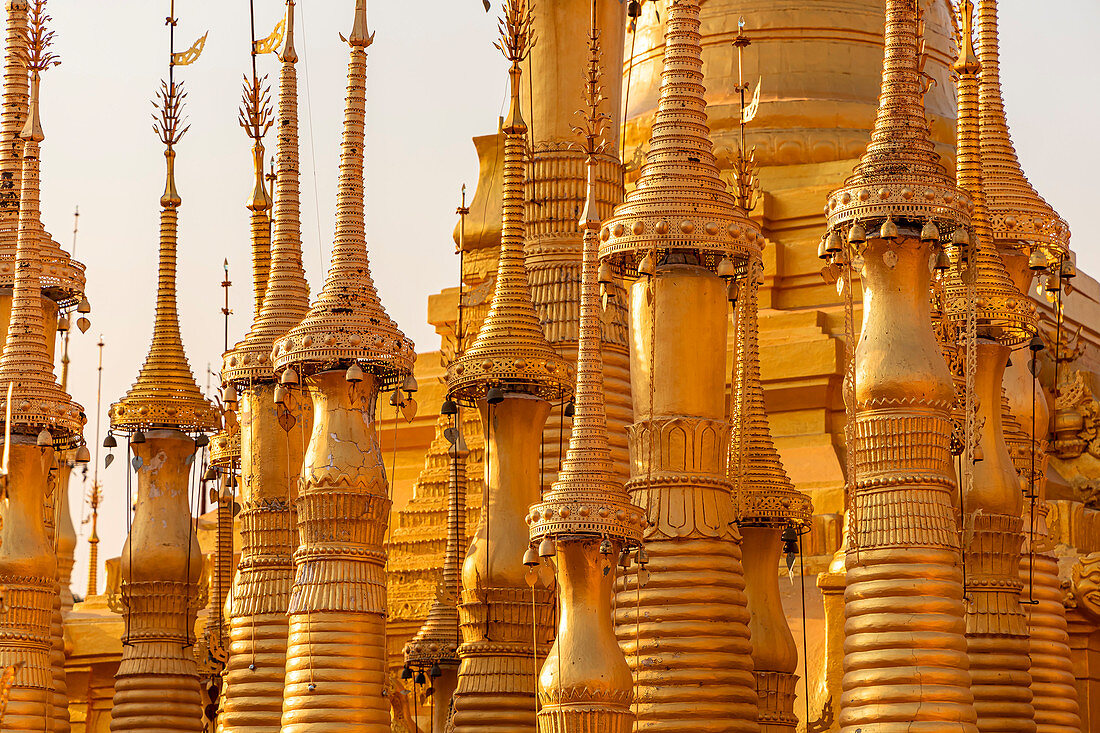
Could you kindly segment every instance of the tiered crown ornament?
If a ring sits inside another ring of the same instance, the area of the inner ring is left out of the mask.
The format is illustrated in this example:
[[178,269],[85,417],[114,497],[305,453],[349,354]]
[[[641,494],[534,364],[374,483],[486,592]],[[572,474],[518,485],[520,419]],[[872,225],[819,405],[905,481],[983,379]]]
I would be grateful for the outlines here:
[[[15,264],[19,227],[18,217],[22,170],[23,133],[29,117],[38,117],[37,87],[28,86],[28,70],[34,73],[33,49],[29,49],[31,34],[46,32],[43,28],[32,28],[28,25],[42,21],[38,19],[29,20],[30,3],[24,0],[8,3],[8,51],[5,57],[4,84],[0,122],[0,171],[11,184],[11,189],[0,192],[0,287],[13,287],[18,272]],[[75,260],[46,232],[39,221],[35,224],[38,239],[39,281],[43,294],[64,309],[81,303],[84,297],[85,277],[84,266]]]
[[353,51],[349,74],[347,109],[345,116],[338,188],[336,232],[328,278],[317,300],[301,323],[275,344],[272,356],[276,370],[281,372],[293,363],[306,374],[333,368],[358,368],[376,375],[382,388],[400,386],[412,372],[415,355],[413,343],[400,331],[383,307],[371,276],[365,234],[363,165],[366,71],[366,51],[374,36],[368,32],[364,2],[359,1],[352,33],[347,40]]
[[40,73],[58,62],[48,49],[54,33],[43,28],[48,20],[38,5],[24,58],[30,74],[30,109],[20,136],[22,152],[21,187],[12,307],[7,337],[0,360],[0,385],[11,385],[0,393],[0,410],[10,409],[10,432],[17,434],[38,435],[40,444],[62,449],[80,446],[85,419],[81,407],[57,384],[45,334],[45,319],[42,301],[43,266],[41,248],[48,236],[42,229],[40,211],[40,144],[45,138],[39,114]]
[[[170,80],[163,84],[158,96],[159,112],[155,129],[165,148],[167,170],[165,190],[162,199],[158,286],[152,342],[145,362],[132,389],[110,409],[111,427],[116,430],[131,431],[160,428],[192,432],[214,432],[219,426],[220,418],[216,407],[201,394],[192,373],[183,347],[178,318],[176,274],[178,209],[182,202],[176,188],[174,175],[175,147],[188,129],[182,119],[182,107],[186,94],[170,73]],[[191,63],[197,55],[186,60],[192,52],[173,55],[172,66]]]
[[579,224],[583,231],[581,290],[577,365],[573,423],[568,450],[556,480],[542,502],[532,507],[528,519],[532,541],[536,542],[545,537],[592,536],[621,540],[627,547],[640,545],[647,520],[644,511],[632,504],[623,486],[615,479],[610,452],[604,396],[604,366],[601,352],[602,324],[598,270],[600,216],[597,191],[600,156],[606,151],[607,143],[602,139],[608,116],[600,112],[601,101],[599,38],[594,16],[590,44],[590,58],[585,87],[585,125],[576,130],[584,139],[584,149],[587,155],[587,195]]
[[[248,380],[270,381],[275,378],[271,356],[274,343],[300,323],[309,309],[309,290],[302,263],[301,243],[298,110],[295,35],[295,1],[288,0],[284,48],[280,56],[281,66],[278,111],[276,162],[277,173],[271,223],[270,262],[262,304],[246,337],[227,354],[223,361],[222,378],[228,382],[247,384]],[[250,203],[254,212],[264,204],[261,188],[257,188]]]
[[[830,236],[847,237],[852,244],[859,245],[868,237],[897,238],[900,228],[912,229],[927,241],[944,242],[956,229],[965,230],[969,225],[971,207],[969,197],[955,186],[934,149],[922,101],[927,81],[921,71],[921,44],[917,22],[904,22],[888,17],[886,27],[886,49],[879,109],[868,148],[844,186],[830,194],[826,208]],[[967,233],[962,231],[958,241],[968,241]],[[918,14],[915,6],[908,12]]]
[[994,239],[1000,248],[1011,248],[1026,251],[1034,244],[1046,250],[1047,257],[1058,258],[1067,254],[1070,235],[1069,226],[1034,189],[1023,173],[1011,140],[1003,103],[1000,77],[997,0],[979,0],[977,4],[977,55],[981,65],[978,108],[980,123],[980,152],[982,175]]
[[600,258],[624,275],[647,272],[669,252],[684,251],[699,255],[703,265],[722,274],[744,270],[749,259],[758,255],[764,244],[759,228],[747,218],[721,180],[708,129],[702,70],[699,4],[698,0],[676,0],[669,9],[665,34],[666,46],[660,98],[654,120],[650,148],[638,182],[601,230]]
[[995,246],[986,204],[979,136],[979,62],[974,52],[972,35],[973,5],[968,0],[961,4],[960,55],[954,69],[958,77],[957,168],[957,185],[971,197],[973,234],[969,241],[961,242],[951,248],[953,256],[944,280],[945,301],[944,312],[946,323],[962,340],[972,309],[978,335],[1011,347],[1018,347],[1028,343],[1036,330],[1035,306],[1013,283]]
[[528,55],[531,44],[531,10],[527,0],[513,0],[505,4],[505,15],[501,22],[501,41],[497,44],[511,64],[511,107],[503,129],[505,137],[501,244],[494,295],[487,315],[473,345],[448,367],[448,383],[451,399],[472,406],[495,388],[509,392],[531,394],[551,401],[565,398],[572,390],[572,375],[569,366],[548,342],[532,302],[524,257],[525,220],[524,215],[524,188],[527,126],[522,116],[520,104],[521,64]]

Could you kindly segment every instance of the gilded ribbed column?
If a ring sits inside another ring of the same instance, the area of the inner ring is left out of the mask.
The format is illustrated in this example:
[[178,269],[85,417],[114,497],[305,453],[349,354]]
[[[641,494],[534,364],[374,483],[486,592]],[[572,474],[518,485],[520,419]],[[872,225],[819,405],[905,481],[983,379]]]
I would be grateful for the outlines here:
[[510,63],[511,105],[504,124],[503,189],[501,212],[502,232],[495,287],[489,311],[472,346],[448,367],[448,387],[452,400],[480,410],[487,437],[485,456],[485,491],[479,523],[463,565],[459,616],[462,633],[458,687],[455,692],[453,722],[456,733],[533,733],[536,727],[535,679],[539,660],[545,659],[551,634],[552,592],[540,578],[529,586],[521,560],[530,543],[525,520],[529,507],[540,499],[540,442],[551,404],[570,397],[572,379],[569,367],[548,342],[534,306],[524,259],[524,190],[527,128],[520,106],[521,65],[530,53],[532,17],[528,0],[507,0],[504,5],[499,46]]
[[[281,52],[276,133],[274,206],[270,202],[264,183],[262,140],[270,113],[263,101],[262,81],[255,80],[246,94],[247,131],[253,142],[254,189],[247,205],[251,213],[254,291],[263,295],[247,336],[224,356],[222,380],[233,383],[240,397],[240,500],[241,556],[227,609],[229,618],[229,649],[218,723],[221,732],[275,733],[281,726],[288,629],[287,612],[294,575],[293,553],[298,547],[297,515],[294,507],[304,452],[311,429],[312,411],[304,392],[280,405],[276,403],[277,382],[271,358],[272,344],[301,322],[309,307],[309,290],[302,263],[300,215],[299,122],[295,36],[295,1],[288,0],[285,44]],[[265,223],[270,209],[270,229]]]
[[[533,11],[532,26],[537,41],[530,51],[529,74],[521,91],[521,103],[530,113],[529,136],[534,142],[526,177],[525,202],[525,250],[532,298],[549,341],[569,363],[577,359],[581,270],[582,229],[577,219],[585,203],[587,184],[586,154],[576,146],[577,81],[586,75],[588,61],[585,54],[592,0],[562,0],[538,4]],[[606,405],[614,467],[623,483],[630,477],[626,428],[632,421],[629,374],[628,316],[620,284],[610,284],[616,295],[609,303],[603,330]],[[607,118],[606,147],[597,155],[596,198],[607,212],[623,200],[623,176],[618,154],[621,113],[621,84],[604,84],[599,109]],[[626,3],[615,0],[596,0],[597,24],[601,34],[600,69],[605,78],[616,78],[621,74],[626,24]],[[554,408],[543,432],[543,488],[547,490],[555,479],[568,440],[570,419]]]
[[461,589],[461,570],[467,544],[466,528],[467,492],[466,462],[470,452],[461,433],[461,416],[457,412],[454,416],[453,438],[447,450],[449,461],[447,501],[447,531],[441,581],[424,623],[413,638],[404,647],[403,654],[406,667],[428,675],[432,693],[432,718],[431,731],[442,733],[448,721],[454,692],[457,686],[459,659],[457,651],[460,641],[458,606]]
[[720,179],[707,124],[701,56],[700,0],[674,0],[668,4],[661,92],[647,160],[636,187],[600,231],[602,266],[636,280],[630,288],[632,391],[635,421],[631,428],[631,500],[646,512],[648,523],[644,536],[649,568],[619,579],[616,600],[616,632],[635,679],[637,729],[657,731],[758,731],[758,702],[753,667],[742,551],[727,471],[730,428],[725,398],[728,315],[726,278],[743,277],[751,260],[759,257],[762,237]]
[[952,183],[933,148],[923,107],[918,8],[913,0],[887,0],[883,75],[879,109],[868,149],[843,187],[828,196],[829,237],[838,251],[844,238],[863,261],[864,322],[855,354],[853,456],[854,479],[849,500],[850,547],[846,555],[844,674],[839,722],[843,732],[975,731],[976,718],[970,684],[960,543],[950,449],[953,382],[931,328],[930,279],[935,254],[950,233],[952,241],[969,242],[969,198]]
[[[82,443],[83,418],[81,409],[57,383],[46,333],[47,321],[42,293],[45,282],[43,256],[45,235],[40,216],[40,144],[45,138],[39,113],[40,73],[51,66],[53,60],[43,3],[38,3],[24,21],[32,29],[22,40],[24,71],[30,70],[29,107],[17,144],[21,150],[14,160],[20,163],[17,198],[18,223],[14,261],[11,314],[0,364],[0,410],[10,410],[10,424],[4,427],[11,440],[8,475],[2,478],[6,498],[0,510],[0,592],[4,597],[0,620],[0,668],[21,664],[13,679],[4,722],[4,731],[51,731],[67,729],[68,719],[59,636],[61,617],[52,516],[57,486],[54,455]],[[9,384],[12,391],[11,404],[5,406]]]
[[736,300],[736,361],[731,412],[733,427],[729,447],[728,472],[733,485],[733,499],[743,539],[743,559],[753,652],[754,673],[759,701],[760,733],[793,733],[798,720],[794,707],[798,651],[782,605],[778,570],[784,529],[789,526],[799,529],[808,522],[812,514],[812,505],[808,497],[795,489],[786,472],[773,442],[765,410],[758,341],[758,294],[763,272],[762,262],[754,258],[750,263]]
[[57,527],[58,511],[57,504],[63,491],[67,492],[68,480],[71,471],[64,453],[57,453],[50,479],[51,489],[44,504],[44,521],[49,542],[54,552],[55,564],[55,589],[51,596],[50,633],[51,640],[50,659],[52,680],[51,695],[53,730],[68,733],[70,726],[67,680],[65,670],[65,656],[60,575],[60,559],[58,555],[58,544]]
[[59,520],[56,530],[56,549],[58,568],[58,577],[62,610],[65,615],[72,610],[73,600],[71,588],[72,570],[75,563],[76,533],[72,520],[69,496],[69,479],[72,467],[68,462],[62,462],[58,482]]
[[959,187],[971,196],[974,233],[970,240],[953,247],[953,262],[944,275],[944,318],[963,357],[967,388],[974,391],[964,395],[968,422],[973,414],[973,430],[978,432],[976,448],[964,452],[962,484],[967,640],[977,724],[980,731],[1034,731],[1026,622],[1020,602],[1019,564],[1022,539],[1022,492],[1003,433],[1001,400],[1003,376],[1011,347],[1023,346],[1035,332],[1033,306],[1014,286],[994,245],[985,199],[980,158],[978,100],[980,67],[972,45],[973,5],[965,1],[961,7],[962,45],[955,66],[958,95],[956,176]]
[[[1027,435],[1039,439],[1034,491],[1038,493],[1035,518],[1030,517],[1030,500],[1025,501],[1024,531],[1025,537],[1021,568],[1025,599],[1038,601],[1024,606],[1028,620],[1034,717],[1037,733],[1077,733],[1081,726],[1069,649],[1065,614],[1056,559],[1048,548],[1044,477],[1046,428],[1049,417],[1042,389],[1035,386],[1025,358],[1017,358],[1005,373],[1011,408]],[[1055,264],[1068,253],[1069,227],[1035,190],[1024,175],[1011,140],[1003,104],[1000,77],[997,0],[977,0],[977,53],[981,66],[978,101],[982,182],[990,215],[995,245],[1005,255],[1005,263],[1020,292],[1028,293],[1034,274],[1026,268],[1027,255],[1037,246]],[[1039,435],[1032,436],[1032,390],[1036,390],[1034,421]],[[1019,257],[1008,257],[1008,252],[1019,252]]]
[[175,148],[187,128],[180,126],[183,91],[172,72],[159,93],[156,131],[166,148],[167,180],[161,202],[158,286],[151,348],[135,382],[127,394],[110,408],[111,429],[129,434],[137,480],[135,508],[129,534],[122,550],[121,597],[125,626],[122,657],[116,677],[110,730],[153,732],[203,731],[203,716],[198,667],[192,650],[202,562],[189,500],[189,482],[194,469],[196,442],[191,435],[214,432],[220,423],[217,409],[202,396],[190,369],[180,335],[176,286],[178,209],[182,202],[174,182]]
[[633,724],[633,679],[614,634],[612,605],[618,555],[639,548],[646,517],[630,500],[612,464],[605,400],[598,247],[601,212],[598,201],[599,155],[606,150],[605,127],[607,121],[601,110],[601,35],[597,18],[597,5],[593,3],[589,42],[589,64],[585,74],[584,123],[579,129],[587,159],[587,192],[579,223],[584,231],[583,242],[574,421],[569,446],[556,482],[528,514],[531,542],[539,545],[523,559],[533,574],[540,563],[552,562],[557,575],[559,622],[554,642],[542,665],[537,690],[541,708],[537,715],[539,733],[570,733],[574,731],[630,732]]
[[288,609],[289,627],[281,729],[283,733],[352,730],[379,733],[390,731],[389,703],[385,696],[385,538],[389,520],[389,487],[374,419],[378,397],[396,388],[390,402],[411,399],[414,347],[384,310],[371,277],[365,234],[363,161],[367,49],[374,39],[367,26],[365,0],[356,0],[353,27],[347,39],[350,54],[338,184],[335,240],[326,284],[300,325],[276,343],[271,356],[284,384],[303,378],[314,403],[314,427],[303,461],[297,503],[300,548],[294,554],[296,573]]

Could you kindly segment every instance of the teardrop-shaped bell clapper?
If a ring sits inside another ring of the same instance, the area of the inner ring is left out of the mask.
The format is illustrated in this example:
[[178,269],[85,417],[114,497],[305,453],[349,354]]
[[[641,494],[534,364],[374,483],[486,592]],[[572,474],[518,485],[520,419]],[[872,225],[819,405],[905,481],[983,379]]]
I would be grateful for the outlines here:
[[851,244],[857,245],[865,243],[867,235],[865,227],[859,221],[853,223],[848,232],[848,242]]
[[929,243],[938,241],[940,237],[939,229],[933,221],[928,221],[922,229],[920,237],[922,242]]
[[639,274],[648,277],[655,275],[656,271],[656,261],[652,252],[647,252],[638,265],[638,270]]
[[489,405],[494,405],[498,404],[504,400],[504,391],[498,387],[493,387],[488,390],[486,394],[486,399]]
[[650,571],[644,566],[640,566],[637,572],[638,585],[641,587],[647,586],[650,578]]
[[351,383],[358,383],[364,379],[364,372],[357,362],[353,362],[348,368],[346,372],[346,380]]
[[543,558],[553,557],[556,553],[554,540],[549,537],[544,537],[539,545],[538,552],[539,556]]
[[300,378],[297,370],[293,367],[289,367],[284,370],[280,376],[280,383],[284,385],[294,385],[299,384]]

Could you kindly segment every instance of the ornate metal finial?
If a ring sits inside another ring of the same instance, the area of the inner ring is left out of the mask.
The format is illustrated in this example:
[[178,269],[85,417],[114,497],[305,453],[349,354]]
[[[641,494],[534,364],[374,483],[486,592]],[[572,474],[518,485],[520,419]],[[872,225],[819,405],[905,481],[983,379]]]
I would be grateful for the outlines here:
[[526,57],[533,42],[531,8],[526,0],[505,0],[500,26],[501,38],[495,45],[511,63],[510,71],[512,103],[504,128],[505,139],[502,205],[502,233],[495,288],[489,311],[474,343],[448,367],[448,387],[452,399],[470,405],[476,404],[492,388],[535,395],[550,400],[556,400],[572,391],[572,376],[566,362],[548,342],[532,301],[524,256],[525,227],[524,200],[525,165],[527,158],[527,128],[520,110],[521,63]]
[[1003,103],[1000,75],[997,0],[977,0],[977,54],[982,67],[979,83],[980,155],[983,180],[994,238],[999,248],[1029,249],[1033,242],[1048,250],[1047,255],[1056,261],[1069,250],[1070,227],[1035,190],[1023,172],[1011,139]]
[[649,255],[659,259],[670,250],[696,256],[704,266],[717,270],[721,262],[730,258],[742,272],[748,259],[758,256],[764,242],[758,227],[745,217],[720,177],[707,122],[703,80],[699,0],[677,0],[669,5],[665,29],[666,46],[661,88],[649,152],[637,185],[606,223],[601,234],[600,256],[626,275],[634,275],[640,260]]
[[337,199],[337,216],[335,237],[328,277],[324,287],[302,322],[273,347],[272,359],[278,371],[293,363],[302,365],[300,373],[358,363],[360,368],[378,376],[383,386],[399,386],[412,371],[415,354],[413,345],[384,310],[371,276],[365,229],[363,158],[366,104],[366,50],[373,38],[367,31],[364,1],[358,0],[353,30],[347,41],[350,49],[347,93]]
[[745,32],[745,19],[741,16],[738,21],[738,32],[733,42],[737,52],[738,66],[738,83],[736,87],[740,102],[740,114],[739,121],[740,141],[736,157],[732,169],[735,184],[734,193],[738,207],[743,211],[747,212],[754,208],[760,191],[755,162],[755,148],[748,149],[746,141],[746,127],[756,116],[759,106],[762,82],[758,81],[755,91],[750,101],[746,103],[746,94],[750,85],[744,80],[743,65],[743,51],[751,45],[751,39]]
[[175,184],[174,169],[177,145],[189,129],[182,114],[186,93],[174,77],[174,67],[193,63],[201,49],[201,42],[192,46],[197,52],[180,59],[174,48],[174,38],[177,21],[173,13],[166,19],[170,37],[169,76],[161,85],[154,103],[159,110],[154,115],[154,129],[165,148],[166,168],[166,185],[161,200],[158,290],[151,347],[136,381],[127,394],[110,408],[111,426],[115,430],[134,431],[150,428],[174,429],[186,432],[213,432],[220,422],[216,408],[202,394],[193,376],[183,347],[178,318],[176,270],[178,238],[178,209],[182,202]]
[[973,46],[973,3],[969,0],[962,0],[959,5],[960,26],[959,57],[953,67],[957,77],[958,96],[956,174],[957,185],[971,198],[973,237],[953,249],[953,259],[944,279],[945,302],[944,313],[945,321],[956,341],[965,342],[968,319],[975,318],[976,335],[1013,347],[1027,344],[1036,331],[1035,305],[1013,283],[995,246],[986,205],[979,135],[979,75],[981,67]]
[[848,227],[858,221],[868,232],[890,220],[896,227],[910,227],[919,232],[927,222],[934,221],[945,240],[954,229],[968,227],[970,219],[969,197],[955,186],[935,151],[923,105],[926,77],[922,71],[923,55],[920,12],[914,0],[888,0],[886,9],[885,51],[879,109],[867,150],[844,186],[829,196],[827,211],[829,229],[844,236]]
[[[243,340],[224,356],[222,374],[224,380],[242,384],[252,381],[271,381],[275,379],[271,355],[273,344],[300,322],[309,309],[309,290],[302,261],[300,210],[299,120],[296,63],[298,58],[294,48],[295,0],[288,0],[283,51],[279,57],[281,62],[277,133],[275,191],[270,223],[270,263],[261,304],[257,307],[251,328]],[[265,48],[275,45],[266,41],[261,46]],[[257,235],[254,228],[254,253]],[[254,217],[254,227],[259,223]]]
[[0,364],[0,383],[10,385],[1,399],[8,421],[7,433],[37,436],[50,435],[53,446],[60,449],[80,446],[85,419],[81,408],[57,383],[45,333],[45,317],[42,302],[42,240],[46,238],[40,216],[40,145],[44,138],[38,107],[41,72],[59,63],[50,48],[54,33],[47,28],[50,18],[45,12],[46,0],[36,0],[31,7],[25,59],[26,66],[31,75],[30,106],[23,130],[21,184],[14,282],[10,320]]
[[597,208],[598,157],[607,146],[603,136],[608,117],[599,110],[603,98],[600,89],[600,35],[593,1],[592,25],[589,37],[589,61],[585,79],[584,108],[578,111],[585,123],[573,129],[582,139],[587,158],[587,188],[585,204],[579,224],[584,231],[583,242],[578,348],[573,424],[568,448],[556,481],[542,502],[532,507],[528,519],[532,542],[546,536],[597,535],[622,540],[627,546],[640,545],[645,521],[645,514],[632,505],[623,485],[616,480],[611,459],[604,394],[604,370],[602,354],[602,311],[598,273],[600,217]]

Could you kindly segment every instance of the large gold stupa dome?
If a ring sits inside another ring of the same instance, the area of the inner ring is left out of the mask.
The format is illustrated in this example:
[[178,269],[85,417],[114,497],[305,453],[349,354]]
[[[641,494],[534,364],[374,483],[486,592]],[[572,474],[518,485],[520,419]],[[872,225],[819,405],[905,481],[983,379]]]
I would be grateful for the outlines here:
[[[751,85],[748,97],[762,79],[759,111],[748,132],[747,147],[756,147],[756,161],[763,166],[818,163],[859,158],[865,149],[878,105],[882,69],[884,9],[881,0],[831,0],[807,3],[802,0],[706,0],[701,7],[704,67],[709,122],[716,149],[737,150],[739,109],[737,49],[733,46],[741,16],[752,45],[743,53],[743,77]],[[626,37],[624,84],[629,80],[625,160],[629,163],[648,139],[659,93],[665,13],[662,3],[646,2],[639,20],[636,39]],[[954,58],[953,20],[946,0],[934,0],[925,8],[926,72],[931,84],[925,102],[934,141],[950,168],[953,157],[955,105],[949,65]]]

